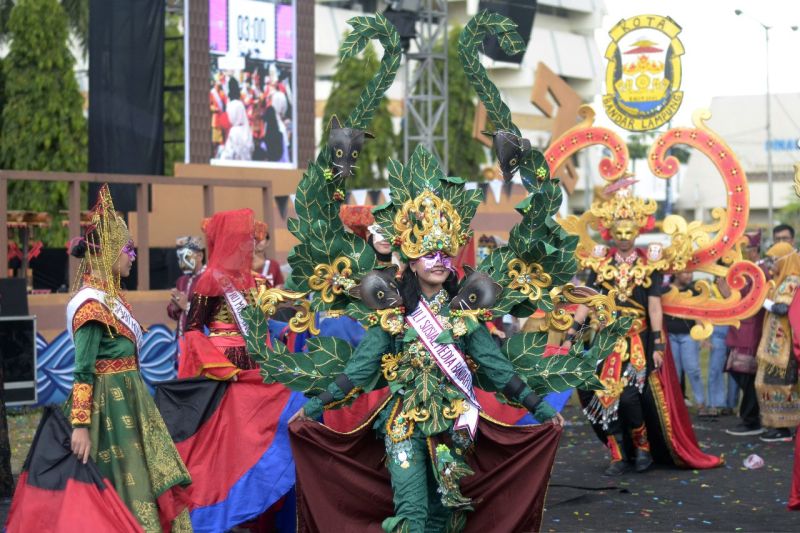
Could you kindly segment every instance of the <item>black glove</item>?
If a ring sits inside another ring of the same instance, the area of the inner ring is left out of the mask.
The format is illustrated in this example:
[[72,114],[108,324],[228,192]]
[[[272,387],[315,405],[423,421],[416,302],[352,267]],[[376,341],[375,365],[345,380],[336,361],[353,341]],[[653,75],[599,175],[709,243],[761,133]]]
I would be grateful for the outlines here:
[[776,303],[772,305],[771,312],[776,315],[781,316],[787,316],[789,307],[786,303]]

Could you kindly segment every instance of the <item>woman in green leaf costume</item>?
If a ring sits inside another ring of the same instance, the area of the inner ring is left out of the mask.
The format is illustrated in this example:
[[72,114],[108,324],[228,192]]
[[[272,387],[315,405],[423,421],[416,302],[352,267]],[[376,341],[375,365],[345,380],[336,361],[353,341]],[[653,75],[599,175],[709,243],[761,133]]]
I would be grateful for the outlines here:
[[[483,322],[502,315],[528,316],[538,309],[553,313],[566,301],[564,286],[576,271],[574,252],[578,239],[567,234],[553,218],[561,203],[561,190],[540,154],[516,139],[519,134],[493,85],[471,58],[487,30],[499,35],[501,45],[516,53],[523,48],[510,20],[483,12],[464,29],[465,67],[482,99],[498,98],[488,107],[495,125],[504,128],[501,138],[520,149],[503,158],[509,176],[519,168],[530,195],[516,208],[522,218],[511,230],[509,244],[495,250],[459,283],[452,261],[471,236],[469,224],[482,200],[481,190],[467,188],[464,179],[446,176],[431,153],[419,146],[406,165],[389,161],[390,201],[374,209],[375,221],[407,267],[398,281],[396,267],[379,268],[374,251],[362,239],[344,231],[339,215],[348,169],[343,144],[361,139],[368,122],[358,107],[343,124],[334,121],[328,147],[307,170],[298,187],[295,206],[297,219],[289,219],[288,228],[299,241],[290,254],[290,288],[311,293],[314,310],[344,312],[369,329],[355,352],[345,341],[330,337],[310,338],[307,352],[289,353],[284,346],[265,347],[266,317],[254,306],[242,312],[249,325],[248,352],[259,362],[266,382],[280,382],[311,397],[290,430],[297,471],[299,531],[361,531],[381,529],[388,532],[455,531],[525,531],[539,529],[547,484],[563,420],[541,397],[550,391],[599,386],[594,373],[596,362],[606,356],[626,324],[614,320],[609,306],[604,311],[609,326],[601,331],[588,354],[576,349],[556,357],[545,357],[547,332],[524,333],[511,337],[504,352],[497,348]],[[376,407],[356,430],[342,434],[311,420],[372,390],[380,397]],[[506,427],[483,414],[474,388],[495,393],[501,401],[524,407],[545,425]],[[353,19],[354,31],[342,47],[345,56],[376,35],[390,54],[398,43],[396,31],[382,17]],[[371,82],[361,100],[379,97],[378,86]]]
[[[386,229],[390,239],[409,262],[399,286],[393,280],[394,269],[390,269],[388,277],[379,278],[386,286],[376,285],[371,295],[360,294],[364,300],[394,291],[401,297],[406,308],[396,307],[384,324],[371,327],[349,360],[343,371],[325,391],[310,400],[296,418],[320,418],[323,409],[339,405],[358,390],[366,390],[380,373],[387,382],[392,395],[375,418],[373,426],[385,443],[388,467],[394,492],[395,515],[384,520],[382,526],[385,531],[444,531],[453,515],[471,508],[472,501],[461,493],[459,479],[474,473],[464,460],[464,455],[471,449],[477,425],[479,406],[472,387],[472,368],[479,367],[494,389],[503,391],[506,397],[524,406],[540,420],[562,423],[563,419],[516,374],[510,361],[500,352],[487,330],[466,313],[452,310],[452,303],[465,295],[457,293],[457,281],[452,259],[469,236],[465,227],[477,207],[479,196],[463,190],[463,181],[443,176],[429,153],[419,148],[409,169],[427,169],[413,178],[408,188],[392,190],[402,203],[399,210],[388,205],[378,209],[376,215],[385,222],[383,211],[391,212],[393,223]],[[467,304],[471,297],[476,301],[484,295],[476,292],[466,295]],[[492,293],[494,282],[487,277],[488,291]]]

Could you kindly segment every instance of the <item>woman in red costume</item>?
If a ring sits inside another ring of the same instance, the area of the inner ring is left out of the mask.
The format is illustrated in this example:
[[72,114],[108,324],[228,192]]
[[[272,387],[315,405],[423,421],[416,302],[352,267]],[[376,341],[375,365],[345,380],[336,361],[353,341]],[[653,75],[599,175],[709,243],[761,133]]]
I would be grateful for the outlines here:
[[[252,291],[259,287],[251,272],[253,256],[255,224],[252,209],[242,209],[217,213],[204,223],[209,256],[207,268],[196,282],[188,316],[182,357],[179,369],[179,377],[192,377],[200,375],[219,380],[230,379],[241,370],[256,369],[257,365],[247,354],[241,326],[241,310],[252,302]],[[208,327],[208,337],[203,331]]]

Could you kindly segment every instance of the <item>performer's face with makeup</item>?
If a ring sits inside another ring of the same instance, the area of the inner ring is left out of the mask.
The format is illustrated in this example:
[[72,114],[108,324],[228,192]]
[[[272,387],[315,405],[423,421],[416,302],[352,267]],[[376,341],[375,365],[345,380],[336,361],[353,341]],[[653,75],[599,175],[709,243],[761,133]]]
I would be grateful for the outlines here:
[[134,249],[134,245],[132,241],[129,241],[123,248],[118,258],[112,266],[112,272],[122,278],[129,276],[132,266],[136,256]]
[[420,282],[432,286],[436,285],[440,286],[446,281],[450,274],[452,266],[450,257],[440,252],[425,255],[417,260],[410,263],[410,267],[417,276]]
[[618,249],[624,253],[630,251],[633,247],[638,232],[636,226],[632,221],[623,220],[616,223],[612,231],[612,235]]

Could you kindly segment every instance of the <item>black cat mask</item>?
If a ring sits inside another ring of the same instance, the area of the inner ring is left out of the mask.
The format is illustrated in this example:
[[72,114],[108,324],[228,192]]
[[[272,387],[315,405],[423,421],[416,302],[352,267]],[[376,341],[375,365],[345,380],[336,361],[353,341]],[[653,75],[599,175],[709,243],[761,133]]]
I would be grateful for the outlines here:
[[521,162],[532,150],[531,144],[529,140],[521,137],[509,131],[500,130],[492,133],[486,131],[482,132],[493,137],[493,148],[497,158],[505,181],[509,181],[517,171]]
[[353,173],[353,169],[357,169],[356,162],[361,152],[365,138],[373,139],[374,135],[366,131],[343,127],[335,115],[331,117],[330,128],[327,145],[329,150],[334,170],[333,174],[335,178],[342,177],[350,177]]
[[498,297],[502,291],[502,286],[497,283],[487,274],[481,271],[477,271],[465,264],[463,268],[466,276],[457,294],[450,302],[450,309],[455,310],[465,310],[488,309],[493,308]]
[[366,274],[358,285],[349,290],[349,294],[353,297],[360,299],[368,308],[375,310],[380,310],[398,307],[402,305],[402,300],[396,278],[398,266],[392,266],[387,268],[372,270]]

